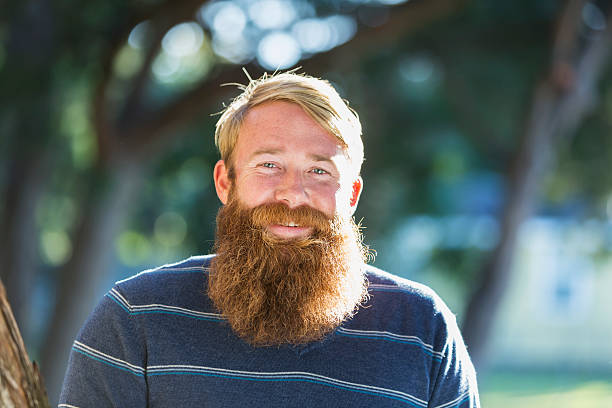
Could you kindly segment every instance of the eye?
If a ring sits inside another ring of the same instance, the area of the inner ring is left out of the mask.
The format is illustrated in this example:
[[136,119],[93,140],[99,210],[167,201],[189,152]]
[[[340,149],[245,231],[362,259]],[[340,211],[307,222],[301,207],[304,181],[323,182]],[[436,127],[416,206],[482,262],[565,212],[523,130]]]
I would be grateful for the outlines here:
[[269,168],[275,168],[277,167],[274,163],[268,162],[266,162],[262,164],[262,167]]
[[322,175],[327,174],[329,173],[327,171],[320,168],[315,168],[311,170],[314,173],[318,175]]

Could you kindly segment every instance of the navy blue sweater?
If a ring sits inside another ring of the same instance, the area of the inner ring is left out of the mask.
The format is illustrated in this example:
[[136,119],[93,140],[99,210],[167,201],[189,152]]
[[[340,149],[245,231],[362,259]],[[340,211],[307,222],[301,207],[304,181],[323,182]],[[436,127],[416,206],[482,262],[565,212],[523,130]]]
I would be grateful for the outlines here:
[[403,407],[429,407],[446,408],[479,406],[475,374],[452,313],[431,289],[368,266],[370,300],[354,317],[344,323],[324,340],[303,346],[252,347],[236,336],[206,295],[208,268],[211,257],[194,257],[179,263],[144,272],[118,283],[106,295],[86,322],[73,345],[59,407]]

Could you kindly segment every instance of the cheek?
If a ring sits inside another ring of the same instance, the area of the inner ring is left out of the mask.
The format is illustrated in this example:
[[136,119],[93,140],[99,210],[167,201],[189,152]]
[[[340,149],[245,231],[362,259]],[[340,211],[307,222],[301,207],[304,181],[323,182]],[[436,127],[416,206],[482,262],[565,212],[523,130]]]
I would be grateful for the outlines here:
[[245,177],[239,179],[236,184],[237,191],[237,195],[241,202],[248,207],[251,208],[271,201],[274,196],[274,192],[276,187],[276,182],[270,178],[252,177]]
[[340,193],[339,185],[335,183],[333,184],[327,184],[316,186],[318,187],[311,190],[311,196],[314,207],[324,212],[329,216],[333,216],[338,209],[339,199],[341,198]]

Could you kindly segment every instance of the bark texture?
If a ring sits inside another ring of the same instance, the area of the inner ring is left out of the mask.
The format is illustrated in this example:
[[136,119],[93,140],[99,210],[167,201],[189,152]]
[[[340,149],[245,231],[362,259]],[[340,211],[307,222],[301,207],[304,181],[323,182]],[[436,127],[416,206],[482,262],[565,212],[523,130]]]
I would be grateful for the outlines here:
[[0,406],[8,408],[16,407],[41,408],[50,407],[39,371],[35,363],[30,362],[20,333],[6,297],[6,292],[0,280]]

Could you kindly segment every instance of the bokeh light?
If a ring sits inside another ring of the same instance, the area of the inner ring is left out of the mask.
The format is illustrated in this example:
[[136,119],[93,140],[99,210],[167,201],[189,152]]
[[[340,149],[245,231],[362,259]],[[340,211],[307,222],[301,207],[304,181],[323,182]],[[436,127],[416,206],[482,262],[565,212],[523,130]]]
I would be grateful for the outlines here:
[[256,26],[263,30],[283,29],[293,22],[297,16],[296,11],[293,6],[293,2],[284,0],[258,0],[249,5],[248,10],[249,16]]
[[605,29],[607,24],[605,16],[598,6],[592,2],[588,2],[583,6],[582,13],[582,17],[584,24],[588,26],[591,30],[600,31]]
[[246,63],[256,57],[258,63],[267,70],[286,69],[295,65],[301,58],[327,51],[344,43],[353,37],[357,29],[357,24],[353,16],[334,14],[316,18],[315,8],[311,3],[303,1],[259,0],[254,2],[240,1],[215,1],[205,4],[198,13],[199,20],[211,30],[212,46],[215,54],[234,64]]
[[182,57],[195,54],[200,48],[204,39],[204,35],[201,27],[196,22],[189,22],[176,25],[167,32],[162,41],[162,46],[164,51],[171,56],[176,57]]
[[212,48],[217,55],[234,64],[239,64],[247,62],[253,58],[255,53],[252,45],[249,39],[242,35],[235,37],[227,38],[222,35],[217,35],[213,37],[212,44]]
[[155,221],[154,234],[156,241],[165,246],[174,247],[183,243],[187,233],[187,223],[183,217],[183,216],[175,212],[169,212],[162,213]]
[[260,65],[267,69],[273,70],[280,69],[285,69],[293,66],[301,59],[301,49],[298,43],[293,36],[285,32],[274,32],[265,36],[260,42],[258,47],[257,58]]
[[132,230],[127,230],[120,234],[116,241],[116,248],[119,259],[124,264],[128,266],[135,266],[144,264],[149,260],[152,253],[152,246],[148,238],[140,232]]
[[292,29],[292,33],[299,43],[303,51],[308,54],[312,54],[327,51],[349,40],[355,33],[357,28],[354,19],[346,16],[337,15],[324,18],[310,18],[299,21],[294,24]]
[[215,33],[215,35],[220,36],[227,40],[236,39],[240,37],[247,24],[247,19],[245,14],[241,8],[232,2],[221,2],[216,10],[216,12],[212,18],[212,23],[211,25]]
[[41,241],[40,246],[43,260],[48,264],[52,266],[58,266],[64,264],[69,258],[72,253],[72,244],[68,235],[65,230],[43,230],[40,236]]
[[118,78],[127,79],[136,74],[139,70],[143,62],[143,54],[140,49],[129,46],[124,46],[119,52],[113,64],[113,71]]
[[415,83],[421,83],[430,80],[434,74],[436,67],[430,59],[422,56],[407,58],[402,61],[398,68],[401,76],[407,81]]
[[158,83],[174,86],[179,86],[192,84],[205,76],[215,63],[210,44],[200,25],[194,22],[177,24],[167,32],[162,41],[162,49],[153,62],[152,69],[154,76]]
[[154,73],[157,79],[164,80],[170,78],[177,73],[180,67],[180,60],[162,51],[156,58],[152,66],[153,73]]
[[135,26],[130,33],[128,39],[128,44],[132,47],[136,49],[142,49],[146,47],[147,39],[150,35],[151,22],[147,21],[143,21]]

